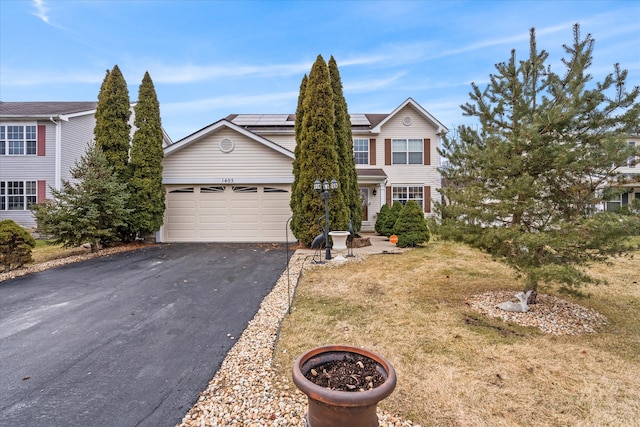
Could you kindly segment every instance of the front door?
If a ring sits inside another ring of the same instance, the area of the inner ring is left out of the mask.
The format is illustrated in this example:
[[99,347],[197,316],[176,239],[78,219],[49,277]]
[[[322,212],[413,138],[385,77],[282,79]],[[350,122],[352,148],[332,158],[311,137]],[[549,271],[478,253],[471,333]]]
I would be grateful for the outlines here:
[[360,188],[360,197],[362,204],[362,222],[368,222],[369,220],[369,209],[368,211],[369,203],[369,189],[367,188]]

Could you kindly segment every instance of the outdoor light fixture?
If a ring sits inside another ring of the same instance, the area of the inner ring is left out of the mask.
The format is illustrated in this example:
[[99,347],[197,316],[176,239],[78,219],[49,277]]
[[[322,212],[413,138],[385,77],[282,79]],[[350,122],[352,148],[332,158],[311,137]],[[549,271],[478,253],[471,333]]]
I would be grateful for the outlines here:
[[372,193],[374,197],[375,196],[377,195],[377,191],[376,188],[374,188]]
[[325,204],[325,228],[324,232],[326,253],[325,251],[325,259],[330,261],[331,257],[329,238],[329,215],[328,200],[330,196],[329,190],[336,190],[339,186],[337,181],[333,179],[329,182],[325,179],[322,183],[319,179],[315,179],[313,186],[314,190],[319,192],[324,198]]

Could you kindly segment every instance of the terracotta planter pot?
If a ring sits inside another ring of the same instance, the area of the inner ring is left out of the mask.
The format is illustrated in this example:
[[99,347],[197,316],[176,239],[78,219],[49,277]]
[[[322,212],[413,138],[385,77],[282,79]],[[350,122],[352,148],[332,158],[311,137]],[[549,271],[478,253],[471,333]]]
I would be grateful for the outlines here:
[[[294,364],[292,373],[293,381],[300,391],[308,396],[308,411],[306,421],[307,427],[375,427],[379,426],[376,411],[377,403],[389,396],[394,389],[397,381],[395,371],[391,364],[382,357],[372,352],[355,347],[340,345],[332,345],[315,348],[300,356]],[[373,360],[377,363],[379,373],[385,378],[385,382],[379,386],[370,390],[362,391],[340,391],[332,390],[319,386],[309,380],[304,376],[312,369],[331,361],[341,361],[346,353],[351,353],[361,355]]]

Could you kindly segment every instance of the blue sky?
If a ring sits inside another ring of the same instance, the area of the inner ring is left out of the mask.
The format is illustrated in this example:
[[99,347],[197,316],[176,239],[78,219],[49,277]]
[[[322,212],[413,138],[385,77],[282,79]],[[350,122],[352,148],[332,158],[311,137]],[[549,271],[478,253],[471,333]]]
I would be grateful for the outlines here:
[[150,72],[160,101],[163,126],[174,142],[232,113],[295,113],[300,81],[320,53],[327,61],[333,54],[338,64],[350,113],[389,113],[410,96],[450,129],[471,119],[463,117],[459,105],[467,102],[471,82],[485,84],[496,63],[508,60],[512,48],[524,59],[528,52],[530,27],[536,27],[538,48],[548,50],[551,67],[559,70],[563,53],[562,45],[572,43],[572,24],[580,22],[583,36],[590,32],[596,40],[592,74],[598,80],[613,70],[614,62],[629,70],[628,83],[640,85],[640,1],[336,1],[139,1],[1,0],[0,5],[0,99],[4,101],[95,101],[106,70],[118,64],[128,84],[131,101],[135,100],[145,70]]

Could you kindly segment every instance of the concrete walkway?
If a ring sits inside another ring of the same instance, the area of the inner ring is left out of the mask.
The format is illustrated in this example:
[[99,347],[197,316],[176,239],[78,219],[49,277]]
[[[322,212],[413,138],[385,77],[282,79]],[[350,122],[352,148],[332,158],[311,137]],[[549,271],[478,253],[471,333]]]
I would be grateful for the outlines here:
[[[369,238],[371,245],[353,249],[353,252],[356,257],[359,255],[381,254],[390,253],[401,253],[406,249],[397,247],[395,244],[390,243],[388,237],[377,235],[374,233],[361,233],[358,234],[363,238]],[[312,255],[317,251],[313,249],[297,249],[295,253]],[[322,258],[324,261],[325,250],[321,249]],[[332,257],[336,255],[336,251],[332,251]]]

